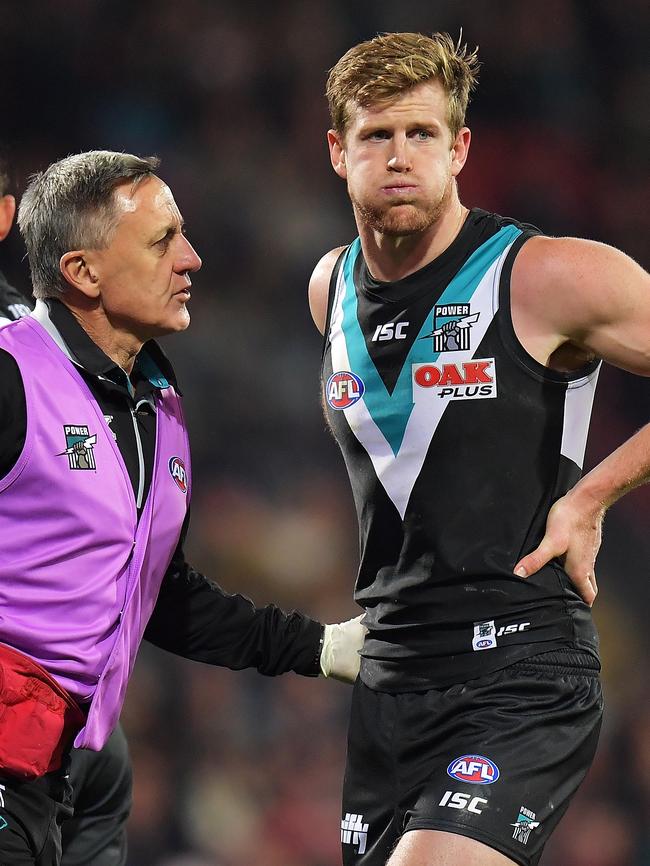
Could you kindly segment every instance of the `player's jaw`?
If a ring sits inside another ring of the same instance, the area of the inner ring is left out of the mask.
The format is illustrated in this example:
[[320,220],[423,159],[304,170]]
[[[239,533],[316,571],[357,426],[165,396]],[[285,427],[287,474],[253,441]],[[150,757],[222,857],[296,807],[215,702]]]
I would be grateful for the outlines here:
[[350,189],[350,197],[358,220],[372,230],[388,236],[396,237],[424,233],[439,221],[448,205],[451,193],[451,177],[438,194],[425,193],[420,186],[412,181],[397,181],[398,187],[392,186],[390,180],[387,185],[381,187],[375,196],[358,196]]

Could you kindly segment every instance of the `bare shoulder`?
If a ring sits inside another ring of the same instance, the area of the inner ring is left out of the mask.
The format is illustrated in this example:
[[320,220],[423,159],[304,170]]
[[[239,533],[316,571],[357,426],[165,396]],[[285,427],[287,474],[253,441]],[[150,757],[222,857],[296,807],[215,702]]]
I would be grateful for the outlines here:
[[326,322],[330,279],[335,265],[345,247],[341,246],[334,249],[324,255],[317,263],[310,279],[308,292],[311,315],[319,331],[323,334]]
[[612,293],[620,293],[623,298],[646,281],[648,276],[636,262],[618,249],[597,241],[568,237],[552,237],[538,236],[530,239],[524,244],[515,261],[513,268],[513,290],[517,291],[519,300],[545,304],[556,299],[567,306],[567,313],[574,306],[584,308],[584,304],[595,311],[611,304]]
[[630,370],[648,375],[648,334],[650,330],[650,276],[633,259],[614,247],[596,241],[567,237],[558,238],[532,237],[523,245],[514,262],[511,281],[511,300],[513,324],[520,340],[533,356],[544,363],[563,344],[570,344],[588,357],[597,356]]

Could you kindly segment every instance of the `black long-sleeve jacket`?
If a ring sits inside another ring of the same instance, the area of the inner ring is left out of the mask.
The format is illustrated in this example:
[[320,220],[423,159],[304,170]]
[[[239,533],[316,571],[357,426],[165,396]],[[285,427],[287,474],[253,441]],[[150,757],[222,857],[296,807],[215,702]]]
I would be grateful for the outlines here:
[[[322,625],[298,612],[286,613],[274,605],[258,608],[244,595],[228,593],[196,570],[185,560],[184,547],[189,521],[189,513],[183,526],[178,545],[163,581],[158,599],[144,637],[155,645],[186,658],[235,669],[254,667],[266,675],[276,675],[291,670],[310,677],[318,674]],[[147,343],[136,360],[130,381],[121,369],[96,346],[64,304],[56,300],[47,300],[49,326],[54,328],[90,388],[114,434],[128,470],[140,510],[145,501],[151,480],[154,454],[156,421],[153,397],[158,379],[150,371],[155,368],[178,390],[172,366],[155,341]],[[9,472],[20,455],[24,443],[26,427],[25,395],[19,369],[12,356],[0,349],[0,479]],[[28,302],[9,286],[0,273],[0,318],[14,319],[22,315]]]

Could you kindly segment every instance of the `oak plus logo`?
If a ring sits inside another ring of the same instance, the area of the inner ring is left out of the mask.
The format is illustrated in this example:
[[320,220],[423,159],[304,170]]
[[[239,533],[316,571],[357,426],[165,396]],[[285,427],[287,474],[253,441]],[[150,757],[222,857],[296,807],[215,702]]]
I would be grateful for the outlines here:
[[493,398],[497,396],[496,366],[494,357],[486,359],[476,359],[459,363],[421,363],[412,365],[413,377],[413,399],[415,403],[421,399],[438,399],[453,400]]

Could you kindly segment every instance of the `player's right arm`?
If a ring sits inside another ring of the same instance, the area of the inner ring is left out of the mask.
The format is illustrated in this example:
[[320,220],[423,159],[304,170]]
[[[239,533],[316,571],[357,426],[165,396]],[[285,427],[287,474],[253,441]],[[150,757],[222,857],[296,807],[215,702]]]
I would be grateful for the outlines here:
[[334,249],[323,256],[316,265],[310,279],[308,292],[310,311],[317,328],[322,335],[325,329],[327,314],[330,281],[334,267],[339,257],[346,247],[342,246]]

